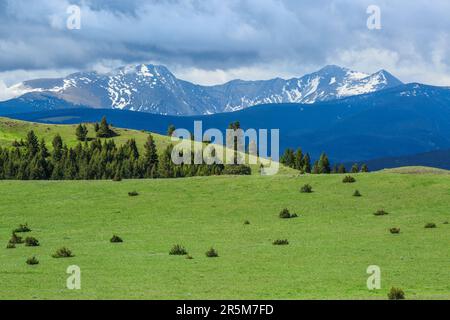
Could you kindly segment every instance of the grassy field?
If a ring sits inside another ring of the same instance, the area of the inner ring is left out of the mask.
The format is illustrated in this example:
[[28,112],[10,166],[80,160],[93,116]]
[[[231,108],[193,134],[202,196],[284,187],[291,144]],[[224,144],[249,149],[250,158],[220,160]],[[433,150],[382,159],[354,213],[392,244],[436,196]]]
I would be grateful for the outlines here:
[[[34,182],[0,181],[0,299],[280,299],[384,299],[392,286],[402,287],[408,299],[450,299],[450,225],[443,222],[450,221],[450,178],[446,175],[419,174],[371,173],[356,175],[356,184],[342,184],[342,176],[305,176],[283,175],[271,177],[215,177],[174,180],[108,181]],[[12,229],[26,221],[33,230],[31,234],[40,240],[42,246],[33,248],[20,245],[15,249],[5,249]],[[81,291],[66,290],[66,267],[77,264],[81,269]],[[382,290],[369,291],[366,286],[368,265],[377,265],[381,268]],[[193,260],[167,254],[175,243],[186,247]],[[75,253],[75,258],[55,259],[50,256],[63,245]],[[296,219],[282,220],[277,215],[285,207],[301,216]],[[204,253],[212,246],[219,251],[219,258],[207,258]],[[314,191],[310,194],[301,194],[298,189],[306,183],[312,184]],[[108,241],[114,233],[125,239],[123,244],[112,244]],[[29,267],[24,260],[35,255],[41,264]],[[272,240],[289,239],[289,246],[273,246]],[[372,214],[380,208],[391,214],[377,217]],[[388,231],[393,227],[401,227],[401,233],[395,236]],[[436,222],[436,229],[424,229],[425,223]],[[351,196],[356,188],[364,195],[359,198]],[[130,191],[140,192],[138,197],[128,197]]]
[[[14,120],[7,118],[0,118],[0,147],[10,147],[15,140],[19,141],[26,138],[27,133],[32,129],[40,139],[44,138],[49,148],[52,148],[51,142],[56,134],[60,134],[65,144],[67,144],[70,148],[75,146],[80,142],[76,140],[75,132],[77,125],[55,125],[43,124]],[[113,138],[119,146],[134,137],[139,148],[142,148],[148,136],[148,132],[117,128],[113,130],[119,135]],[[166,136],[162,136],[157,134],[152,134],[154,137],[156,145],[159,151],[161,151],[170,144],[170,138]],[[93,124],[86,124],[88,131],[88,139],[96,138]]]

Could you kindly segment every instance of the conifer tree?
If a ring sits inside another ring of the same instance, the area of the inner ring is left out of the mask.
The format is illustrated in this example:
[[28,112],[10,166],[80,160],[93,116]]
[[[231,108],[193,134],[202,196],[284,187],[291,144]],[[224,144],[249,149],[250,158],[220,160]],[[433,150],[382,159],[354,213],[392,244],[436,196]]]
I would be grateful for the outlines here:
[[146,178],[154,178],[156,169],[158,166],[158,157],[156,145],[152,135],[150,133],[149,135],[146,142],[144,146],[144,157],[143,159],[144,167],[143,169],[145,173],[144,174]]
[[359,171],[359,167],[357,163],[356,163],[352,166],[351,171],[353,173],[358,173]]
[[38,139],[33,130],[32,130],[28,132],[27,137],[25,142],[27,153],[28,158],[31,159],[38,153],[39,149],[39,143]]
[[175,126],[172,124],[170,125],[169,126],[167,132],[167,134],[170,138],[172,135],[176,130]]
[[306,173],[311,173],[311,161],[310,156],[307,152],[306,155],[305,155],[303,160],[304,164],[303,171]]
[[304,165],[303,160],[303,153],[301,149],[298,149],[295,154],[294,167],[295,169],[299,170],[303,170]]
[[106,117],[103,117],[99,126],[99,128],[97,132],[97,137],[102,138],[108,138],[112,137],[113,133],[106,119]]
[[76,136],[79,141],[86,141],[88,132],[88,130],[86,126],[82,124],[79,124],[76,129]]
[[330,167],[330,163],[328,158],[326,154],[325,153],[321,153],[323,154],[321,155],[318,163],[319,171],[320,174],[329,174],[331,170]]
[[365,173],[369,172],[369,169],[367,165],[365,164],[363,164],[361,168],[361,172]]

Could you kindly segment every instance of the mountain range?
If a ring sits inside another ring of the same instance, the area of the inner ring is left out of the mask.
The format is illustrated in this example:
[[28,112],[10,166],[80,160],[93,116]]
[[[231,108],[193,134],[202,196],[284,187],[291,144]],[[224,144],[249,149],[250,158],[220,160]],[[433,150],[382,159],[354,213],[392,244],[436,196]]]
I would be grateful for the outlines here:
[[235,80],[221,85],[209,86],[198,85],[178,79],[165,66],[143,65],[122,67],[105,74],[94,72],[81,72],[72,74],[64,78],[54,79],[39,79],[27,81],[14,86],[14,90],[24,94],[19,97],[0,103],[0,109],[3,114],[74,108],[101,108],[126,110],[168,115],[202,115],[237,111],[261,104],[301,103],[310,104],[374,92],[399,86],[402,82],[386,71],[382,70],[373,74],[368,74],[330,65],[316,72],[297,78],[286,80],[279,78],[270,80],[252,81]]

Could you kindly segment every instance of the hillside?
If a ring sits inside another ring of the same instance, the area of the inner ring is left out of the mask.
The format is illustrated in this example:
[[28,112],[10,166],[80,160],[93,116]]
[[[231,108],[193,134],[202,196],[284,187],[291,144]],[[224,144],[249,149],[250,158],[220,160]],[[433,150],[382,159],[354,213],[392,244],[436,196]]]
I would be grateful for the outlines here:
[[[0,299],[281,299],[385,299],[391,286],[402,287],[408,299],[450,299],[450,275],[448,271],[450,232],[449,199],[450,179],[443,175],[403,175],[386,173],[356,174],[357,183],[348,185],[342,183],[342,176],[213,177],[166,180],[43,182],[1,181],[0,185],[2,221],[0,225]],[[13,229],[26,221],[32,229],[31,235],[40,240],[41,246],[35,248],[18,245],[16,249],[4,249]],[[78,265],[81,269],[81,291],[66,290],[66,270],[69,265]],[[371,264],[381,267],[381,291],[368,291],[366,270]],[[194,259],[168,255],[174,244],[182,244]],[[63,245],[75,253],[75,258],[55,259],[50,256]],[[284,207],[299,214],[298,219],[281,220],[277,215]],[[299,188],[306,183],[312,184],[314,193],[301,195]],[[206,258],[205,253],[212,245],[219,253],[219,258]],[[36,266],[27,266],[25,260],[33,255],[41,262]],[[113,244],[109,241],[114,233],[123,238],[124,244]],[[289,246],[271,245],[275,239],[288,239]],[[389,212],[388,216],[377,217],[372,214],[381,208]],[[389,229],[395,227],[402,229],[399,235],[390,234]],[[430,221],[438,226],[434,229],[423,228]],[[356,188],[363,196],[359,198],[351,196]],[[128,197],[129,191],[138,191],[139,197]]]
[[[19,141],[26,138],[27,133],[32,129],[40,139],[44,138],[49,149],[52,150],[52,140],[56,134],[60,134],[64,142],[70,147],[76,146],[79,142],[76,138],[75,132],[77,124],[69,125],[41,124],[32,122],[15,120],[7,118],[0,118],[0,147],[11,147],[14,141]],[[112,138],[119,146],[131,139],[135,139],[139,149],[142,150],[145,143],[150,132],[143,130],[134,130],[115,127],[113,129],[119,136]],[[159,153],[163,152],[171,142],[170,137],[152,133]],[[279,171],[280,174],[298,174],[296,170],[286,167],[280,164]],[[92,121],[86,124],[89,132],[88,139],[92,139],[96,138],[93,123],[96,121]],[[259,165],[249,165],[252,169],[252,174],[259,174]],[[216,146],[216,152],[225,152],[225,148],[221,146]],[[257,161],[267,164],[268,160],[258,158]]]

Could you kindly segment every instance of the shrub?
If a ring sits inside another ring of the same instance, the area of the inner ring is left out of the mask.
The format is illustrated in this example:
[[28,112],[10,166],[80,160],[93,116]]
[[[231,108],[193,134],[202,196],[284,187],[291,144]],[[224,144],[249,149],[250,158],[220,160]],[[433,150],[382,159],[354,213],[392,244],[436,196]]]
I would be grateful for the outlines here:
[[172,255],[187,255],[188,253],[185,248],[180,245],[176,244],[178,245],[174,245],[172,249],[170,250],[169,254]]
[[286,219],[297,218],[298,216],[298,215],[294,213],[295,214],[291,214],[288,209],[284,209],[279,213],[279,217],[282,219]]
[[447,221],[446,221],[442,224],[446,224],[446,225],[450,223]]
[[33,231],[29,228],[27,223],[23,224],[20,224],[18,228],[17,228],[12,232],[19,233],[24,233]]
[[392,287],[388,295],[389,300],[401,300],[405,299],[405,295],[403,290],[399,288]]
[[360,192],[358,191],[360,190],[355,190],[355,192],[353,194],[354,197],[361,197],[362,196]]
[[436,228],[437,227],[435,223],[427,223],[425,226],[425,228],[428,228],[426,229],[431,228],[429,229],[433,228]]
[[52,255],[52,257],[57,258],[69,258],[74,257],[74,256],[71,251],[65,247],[61,247],[63,248],[58,249],[55,254]]
[[302,188],[301,186],[300,192],[303,193],[312,193],[312,186],[308,184],[305,184]]
[[206,256],[210,258],[220,257],[219,256],[219,255],[217,251],[213,248],[211,248],[206,252]]
[[346,176],[345,178],[344,176],[343,183],[355,183],[356,181],[356,179],[354,177],[350,176]]
[[375,212],[374,215],[377,216],[384,216],[389,214],[389,213],[383,210],[379,210]]
[[131,192],[130,192],[127,194],[131,197],[134,197],[139,195],[139,193],[135,191]]
[[19,236],[14,232],[13,231],[11,239],[9,241],[10,243],[15,244],[22,244],[23,242],[23,241],[22,237]]
[[120,173],[116,173],[113,178],[114,183],[115,182],[119,182],[122,181],[122,177],[121,177]]
[[14,243],[8,242],[7,246],[5,247],[8,249],[12,249],[16,248],[16,245]]
[[35,265],[39,264],[39,262],[37,258],[35,257],[31,257],[33,258],[28,258],[26,261],[27,264],[30,265]]
[[278,239],[278,240],[273,241],[273,245],[289,245],[289,241],[286,239],[282,240]]
[[399,234],[400,232],[400,228],[390,228],[390,233],[393,234]]
[[116,235],[113,235],[113,236],[110,240],[111,243],[122,243],[123,241],[124,240],[120,237]]
[[244,225],[250,225],[250,221],[246,220],[244,223]]
[[193,259],[193,257],[189,255],[188,256],[187,254],[186,259],[191,260]]
[[224,175],[251,175],[251,169],[249,166],[243,165],[226,165],[223,172]]
[[36,238],[32,237],[27,237],[25,240],[25,245],[31,247],[36,247],[40,245],[38,240]]

